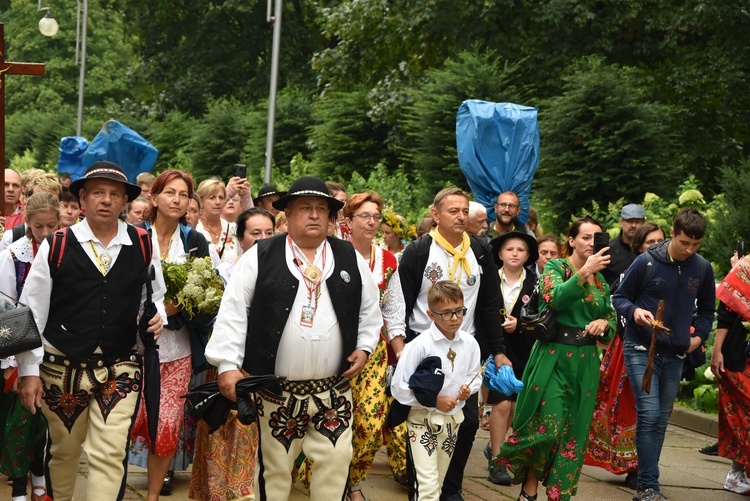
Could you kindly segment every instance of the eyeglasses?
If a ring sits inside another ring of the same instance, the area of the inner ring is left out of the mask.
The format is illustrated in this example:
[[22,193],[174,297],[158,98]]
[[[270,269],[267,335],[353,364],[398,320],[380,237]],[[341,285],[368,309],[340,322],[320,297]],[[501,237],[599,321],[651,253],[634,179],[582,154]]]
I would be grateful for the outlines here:
[[496,203],[495,205],[500,208],[503,209],[509,209],[514,210],[520,207],[518,206],[520,205],[505,203]]
[[363,214],[359,214],[352,216],[358,218],[363,222],[367,222],[372,219],[373,221],[378,222],[378,223],[382,221],[383,217],[381,214],[372,214],[361,213]]
[[450,311],[441,311],[441,312],[430,310],[434,315],[438,315],[445,321],[450,321],[454,316],[459,319],[462,319],[465,315],[467,311],[467,307],[463,307],[458,309]]

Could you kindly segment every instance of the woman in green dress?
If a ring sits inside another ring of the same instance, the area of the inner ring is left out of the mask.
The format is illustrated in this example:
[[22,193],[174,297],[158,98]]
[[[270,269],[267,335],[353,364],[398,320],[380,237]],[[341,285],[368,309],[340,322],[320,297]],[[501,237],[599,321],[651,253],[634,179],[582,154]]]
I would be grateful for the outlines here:
[[523,486],[518,501],[536,501],[539,480],[545,485],[548,498],[553,501],[568,500],[575,494],[585,455],[598,384],[599,360],[597,341],[607,344],[615,330],[616,315],[611,305],[609,286],[599,272],[609,264],[608,246],[594,254],[594,233],[602,231],[600,224],[589,216],[573,222],[563,252],[567,257],[548,261],[542,276],[540,309],[551,308],[557,312],[556,333],[552,341],[535,343],[523,375],[524,389],[519,393],[514,419],[515,429],[502,446],[496,460],[497,465],[507,466],[513,475],[513,482]]

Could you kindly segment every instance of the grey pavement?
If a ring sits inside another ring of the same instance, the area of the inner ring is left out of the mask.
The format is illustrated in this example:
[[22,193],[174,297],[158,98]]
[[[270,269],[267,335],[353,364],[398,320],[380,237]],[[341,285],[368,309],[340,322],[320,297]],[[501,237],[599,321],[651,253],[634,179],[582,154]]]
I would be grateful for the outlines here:
[[[662,491],[671,501],[738,501],[742,496],[723,491],[723,485],[730,463],[727,459],[701,455],[697,450],[716,441],[716,417],[676,408],[671,419],[660,463]],[[482,449],[489,439],[489,433],[480,429],[466,471],[464,483],[464,497],[466,501],[485,500],[516,500],[520,490],[519,486],[501,487],[487,481],[487,468]],[[626,501],[632,498],[633,492],[622,485],[624,477],[613,475],[601,469],[585,466],[580,481],[576,498],[581,500]],[[363,491],[370,501],[395,501],[407,499],[407,491],[391,479],[384,447],[377,455],[369,476],[362,484]],[[138,500],[145,499],[147,480],[145,469],[130,467],[126,500]],[[189,472],[177,472],[175,479],[175,490],[171,496],[161,498],[170,501],[184,501],[188,499]],[[82,465],[77,484],[75,501],[83,501],[85,485],[85,457],[82,457]],[[308,499],[306,491],[296,484],[289,499],[296,501]],[[0,482],[0,500],[10,499],[10,489],[4,482]],[[546,501],[546,497],[541,490],[539,501]]]

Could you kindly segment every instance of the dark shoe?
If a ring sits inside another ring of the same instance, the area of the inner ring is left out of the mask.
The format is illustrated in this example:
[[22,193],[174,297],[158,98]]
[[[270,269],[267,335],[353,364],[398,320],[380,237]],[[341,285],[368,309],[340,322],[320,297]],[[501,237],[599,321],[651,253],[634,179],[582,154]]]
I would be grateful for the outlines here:
[[518,501],[536,501],[538,496],[538,493],[533,495],[533,496],[528,494],[522,489],[518,499]]
[[718,456],[718,443],[714,443],[714,444],[699,449],[699,452],[705,455],[712,456]]
[[169,471],[165,477],[163,485],[160,492],[160,495],[167,496],[171,495],[173,491],[174,485],[173,486],[174,471]]
[[465,501],[460,491],[459,493],[455,493],[441,496],[439,501]]
[[624,481],[624,486],[635,491],[637,488],[638,475],[637,472],[628,472]]
[[492,483],[497,485],[510,486],[512,482],[512,479],[508,472],[507,468],[498,469],[490,464],[489,467],[489,474],[487,478]]
[[486,459],[490,460],[492,456],[491,444],[489,441],[483,452]]
[[408,476],[406,471],[400,471],[393,474],[393,476],[394,480],[399,484],[404,487],[408,487],[409,485]]

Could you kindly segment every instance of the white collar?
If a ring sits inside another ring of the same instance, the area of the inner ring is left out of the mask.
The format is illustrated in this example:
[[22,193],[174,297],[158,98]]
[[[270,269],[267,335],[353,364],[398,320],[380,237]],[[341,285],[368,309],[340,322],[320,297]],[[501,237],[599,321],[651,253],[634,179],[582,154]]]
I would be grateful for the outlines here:
[[[84,243],[89,241],[93,241],[101,244],[100,240],[93,232],[88,223],[88,220],[84,218],[84,220],[71,227],[74,231],[75,236],[80,243]],[[128,234],[127,228],[127,224],[119,220],[117,221],[118,226],[117,233],[107,247],[117,244],[124,245],[132,245],[132,242]]]

